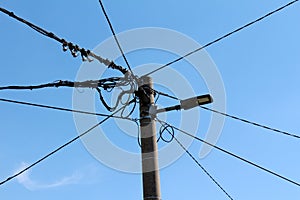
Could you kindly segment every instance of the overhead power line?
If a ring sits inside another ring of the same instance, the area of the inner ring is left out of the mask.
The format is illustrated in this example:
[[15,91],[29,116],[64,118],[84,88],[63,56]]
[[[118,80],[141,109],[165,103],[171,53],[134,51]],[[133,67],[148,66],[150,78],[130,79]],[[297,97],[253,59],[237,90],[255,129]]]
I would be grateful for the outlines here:
[[115,33],[114,29],[108,16],[105,10],[105,8],[101,0],[99,0],[99,3],[101,7],[103,13],[109,26],[112,33],[115,41],[116,41],[118,47],[127,66],[133,76],[133,72],[126,57],[124,52],[118,39]]
[[268,169],[257,164],[239,156],[224,149],[210,143],[204,140],[189,133],[174,126],[169,124],[169,123],[156,119],[159,121],[160,121],[165,124],[180,132],[197,140],[218,150],[226,154],[236,158],[257,168],[263,171],[273,175],[281,179],[291,183],[299,187],[300,187],[300,183],[299,183],[281,175]]
[[[0,90],[29,90],[45,88],[52,87],[64,87],[85,88],[89,88],[96,89],[99,95],[99,98],[102,103],[107,110],[112,112],[113,111],[118,107],[120,103],[122,104],[122,99],[125,95],[129,95],[129,96],[134,93],[133,89],[134,87],[130,81],[129,83],[126,75],[125,78],[114,77],[110,78],[103,79],[97,80],[91,80],[78,82],[68,81],[62,81],[62,80],[50,83],[42,84],[38,85],[24,86],[8,86],[0,87]],[[114,106],[109,106],[106,102],[104,98],[100,89],[99,90],[100,87],[109,92],[111,92],[113,88],[117,87],[122,89],[121,90],[123,91],[119,93],[119,94],[116,102]],[[127,105],[134,103],[134,107],[132,108],[132,112],[135,107],[136,101],[136,97],[132,97],[134,98],[132,100],[128,99],[127,103],[123,103],[124,104],[128,103]],[[125,90],[121,88],[123,86],[125,87],[129,87],[129,89]],[[125,111],[122,111],[122,115],[123,113]]]
[[30,169],[36,165],[43,161],[47,158],[51,156],[69,145],[77,140],[87,134],[100,125],[106,121],[110,118],[112,117],[118,112],[126,106],[123,106],[113,113],[105,118],[95,125],[90,128],[79,135],[75,137],[66,143],[62,145],[53,151],[49,153],[43,157],[25,168],[24,169],[9,177],[5,180],[1,182],[0,181],[0,186],[4,184],[22,174]]
[[72,109],[60,107],[47,105],[41,104],[32,103],[23,101],[20,101],[8,99],[0,98],[0,101],[10,103],[22,105],[25,105],[35,107],[50,109],[55,110],[70,112],[83,114],[99,116],[106,117],[112,116],[110,117],[114,118],[123,119],[136,122],[139,119],[135,119],[127,117],[117,116],[113,116],[106,114],[91,112],[79,110]]
[[[166,130],[171,136],[171,140],[165,140],[162,135],[163,134],[162,132],[160,133],[160,137],[163,141],[167,142],[171,142],[174,139],[180,146],[189,156],[202,170],[212,181],[216,184],[229,199],[233,200],[233,199],[229,194],[216,180],[200,163],[184,146],[175,136],[174,133],[174,131],[172,132],[167,128],[171,127],[165,124],[161,121],[159,119],[159,123],[165,128],[161,129],[161,131],[164,131]],[[174,129],[171,126],[172,130]]]
[[88,57],[92,57],[105,65],[109,68],[115,69],[119,71],[124,74],[128,73],[127,72],[127,69],[115,64],[114,62],[107,59],[105,59],[91,51],[92,50],[87,50],[78,46],[78,45],[72,43],[67,41],[64,39],[59,37],[53,33],[46,30],[22,18],[16,15],[12,12],[0,7],[0,11],[22,23],[25,24],[34,30],[43,35],[49,38],[53,39],[62,44],[63,48],[64,52],[65,51],[69,50],[71,53],[73,57],[77,57],[80,52],[83,61],[93,61]]
[[216,184],[229,199],[233,200],[233,199],[229,194],[216,180],[199,162],[183,145],[178,139],[174,136],[175,141],[182,147],[189,156],[203,171],[212,181]]
[[264,125],[258,123],[245,119],[231,115],[225,113],[209,108],[203,106],[199,106],[203,109],[219,114],[236,120],[249,124],[265,129],[275,132],[280,133],[287,136],[293,137],[299,139],[300,139],[300,136],[284,131],[277,129]]
[[222,36],[208,43],[203,46],[196,49],[174,60],[152,71],[146,74],[145,76],[149,76],[149,75],[154,73],[160,70],[177,62],[195,53],[212,45],[234,34],[264,19],[280,11],[289,6],[290,6],[300,0],[295,0],[290,2],[285,5],[278,8],[277,9],[270,12],[259,18],[244,25]]
[[[123,81],[126,79],[116,77],[114,78],[109,78],[98,80],[78,81],[72,82],[74,81],[61,80],[49,83],[37,85],[25,86],[6,86],[0,87],[0,90],[29,90],[46,88],[53,87],[57,87],[55,88],[61,87],[65,87],[84,88],[96,88],[100,87],[106,89],[110,89],[114,88],[117,84],[120,85],[124,85],[124,83],[127,84],[127,82]],[[119,83],[123,82],[123,84]]]

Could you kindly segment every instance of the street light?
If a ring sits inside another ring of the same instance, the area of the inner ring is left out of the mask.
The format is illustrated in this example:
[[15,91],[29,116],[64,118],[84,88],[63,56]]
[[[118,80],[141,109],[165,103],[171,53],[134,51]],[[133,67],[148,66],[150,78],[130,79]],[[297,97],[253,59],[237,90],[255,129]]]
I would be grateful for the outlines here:
[[202,95],[194,97],[188,98],[189,99],[180,100],[180,105],[177,105],[169,107],[158,109],[157,109],[155,113],[168,112],[166,111],[178,110],[182,109],[186,110],[202,105],[212,103],[213,101],[212,97],[208,94],[204,95]]

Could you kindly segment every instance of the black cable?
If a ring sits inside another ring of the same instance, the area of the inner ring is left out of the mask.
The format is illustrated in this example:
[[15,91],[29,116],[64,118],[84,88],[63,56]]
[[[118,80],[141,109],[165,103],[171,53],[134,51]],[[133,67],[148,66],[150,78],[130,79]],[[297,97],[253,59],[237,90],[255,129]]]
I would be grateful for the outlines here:
[[82,48],[77,45],[70,42],[68,42],[64,39],[59,37],[53,33],[46,30],[16,15],[12,12],[0,7],[0,11],[15,19],[24,24],[25,24],[34,30],[43,35],[49,38],[53,39],[62,44],[63,48],[64,52],[65,51],[69,50],[71,53],[73,57],[77,57],[79,52],[80,53],[83,61],[93,61],[88,57],[90,56],[107,66],[109,68],[115,69],[119,71],[124,74],[128,73],[127,69],[124,68],[115,64],[114,62],[107,59],[102,58],[101,56],[97,55],[90,50],[86,50]]
[[196,159],[183,145],[178,139],[174,136],[175,141],[179,144],[192,159],[203,171],[212,181],[216,184],[229,199],[233,200],[233,199],[223,187],[217,182],[215,178],[212,177],[212,176]]
[[113,35],[114,39],[116,42],[119,49],[126,64],[132,75],[133,75],[133,72],[125,55],[123,50],[115,33],[114,29],[106,12],[103,4],[101,0],[99,0],[100,5],[103,13],[105,16],[107,22]]
[[[233,200],[233,199],[225,190],[212,176],[199,162],[184,146],[175,136],[174,132],[174,128],[172,126],[164,124],[162,121],[159,121],[159,122],[161,125],[160,131],[160,135],[157,141],[161,138],[164,142],[169,143],[174,139],[181,147],[192,159],[203,171],[218,187],[222,190],[229,199]],[[169,140],[164,139],[163,134],[164,131],[166,131],[171,135],[171,139]],[[171,128],[171,132],[169,129],[167,128]]]
[[[123,103],[122,100],[123,96],[127,94],[134,94],[132,88],[128,90],[122,90],[118,96],[118,97],[114,106],[112,107],[107,104],[102,94],[100,89],[98,88],[96,88],[97,93],[98,92],[100,100],[104,106],[108,111],[112,112],[117,108],[120,103],[123,105],[127,105],[127,106],[131,104],[132,103],[136,103],[136,98],[138,97],[134,97],[131,101],[130,99],[130,95],[129,97],[126,102],[127,103]],[[121,117],[123,115],[124,111],[124,109],[121,113]],[[134,110],[132,110],[129,115],[132,114],[132,113]],[[133,109],[136,107],[134,105]]]
[[[0,87],[0,90],[20,90],[31,89],[29,90],[38,89],[52,87],[60,87],[64,86],[65,87],[86,88],[92,88],[96,89],[100,97],[100,99],[102,103],[108,111],[113,112],[118,106],[122,99],[123,95],[133,93],[133,89],[131,84],[125,81],[123,81],[128,79],[126,78],[120,78],[116,77],[114,78],[109,78],[98,80],[91,80],[79,82],[65,81],[57,81],[52,83],[48,83],[39,85],[27,86],[10,86]],[[121,88],[121,86],[128,86],[126,85],[130,84],[131,88],[128,90],[123,90],[119,95],[116,103],[114,107],[112,107],[108,106],[101,93],[100,87],[109,92],[114,88],[117,87]],[[123,105],[127,104],[130,100],[128,99],[127,103],[123,103]]]
[[20,17],[15,15],[14,13],[9,11],[5,9],[0,7],[0,11],[21,22],[25,24],[36,31],[43,35],[53,39],[59,42],[60,43],[64,43],[65,41],[64,39],[60,38],[53,33],[46,30],[42,28],[37,26],[30,22]]
[[84,88],[96,88],[101,87],[105,89],[105,90],[113,88],[118,84],[118,86],[122,86],[120,81],[124,80],[122,79],[124,78],[115,77],[113,78],[109,78],[97,80],[79,81],[74,81],[76,82],[64,80],[66,81],[61,80],[49,83],[37,85],[27,86],[8,86],[0,87],[0,90],[29,90],[46,88],[51,87],[65,87]]
[[[26,102],[22,101],[18,101],[9,99],[0,98],[0,101],[5,102],[17,104],[23,105],[27,105],[30,106],[43,108],[56,110],[63,111],[78,113],[83,114],[93,115],[97,116],[108,117],[112,115],[105,114],[99,113],[97,113],[91,112],[78,110],[65,108],[52,106],[40,104]],[[139,120],[127,117],[117,116],[111,116],[114,118],[123,119],[125,119],[131,121],[137,121]]]
[[164,68],[181,60],[184,58],[189,56],[197,52],[210,46],[215,43],[219,42],[219,41],[232,35],[233,34],[238,32],[245,28],[250,26],[256,23],[273,14],[289,6],[290,6],[300,0],[295,0],[290,2],[285,5],[278,8],[253,21],[250,22],[245,25],[238,28],[222,36],[208,43],[203,46],[192,51],[170,62],[150,72],[143,76],[148,76]]
[[130,110],[127,114],[127,115],[124,116],[125,108],[121,111],[121,117],[128,118],[134,111],[136,107],[137,103],[136,97],[134,98],[130,101],[129,101],[127,105],[133,104],[132,108]]
[[[161,138],[165,143],[171,143],[169,142],[173,141],[174,137],[175,137],[175,133],[173,127],[166,125],[161,122],[160,121],[161,126],[159,132],[159,136],[157,140],[158,143]],[[165,139],[163,135],[163,134],[166,130],[170,135],[171,136],[170,139]],[[170,128],[171,130],[171,131],[169,130]]]
[[100,100],[104,106],[108,111],[113,112],[115,110],[119,103],[119,101],[117,101],[115,106],[114,107],[110,107],[106,102],[102,94],[100,89],[98,88],[96,88],[97,93],[98,92]]
[[299,139],[300,139],[300,136],[284,131],[278,129],[272,128],[268,126],[264,125],[254,122],[238,117],[221,112],[213,109],[202,106],[199,106],[203,109],[219,114],[236,120],[249,124],[262,128],[275,132],[280,133],[284,135],[293,137]]
[[153,92],[159,95],[165,96],[169,98],[177,100],[182,100],[174,96],[170,95],[166,93],[164,93],[154,89],[152,89]]
[[173,126],[166,122],[162,121],[158,119],[157,120],[159,121],[174,128],[174,129],[179,131],[185,134],[186,135],[191,137],[214,148],[222,152],[238,159],[253,166],[277,177],[281,179],[291,183],[295,185],[300,187],[300,183],[296,182],[281,175],[272,171],[246,159],[239,156],[224,149],[210,143],[189,133],[174,126]]
[[110,118],[122,109],[124,107],[122,107],[117,110],[117,111],[110,115],[105,118],[95,125],[90,128],[79,135],[75,137],[66,143],[62,145],[48,154],[43,157],[25,168],[17,173],[9,177],[5,180],[1,182],[0,181],[0,186],[11,180],[16,177],[20,175],[26,171],[30,169],[41,162],[47,158],[51,156],[60,150],[72,143],[85,135],[100,125]]

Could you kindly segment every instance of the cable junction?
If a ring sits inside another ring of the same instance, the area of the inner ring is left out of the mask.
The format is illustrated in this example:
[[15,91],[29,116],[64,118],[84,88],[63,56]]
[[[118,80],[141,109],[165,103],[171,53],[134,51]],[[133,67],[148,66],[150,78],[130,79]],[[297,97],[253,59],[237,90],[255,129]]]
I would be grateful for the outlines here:
[[0,87],[0,90],[30,90],[54,87],[58,88],[59,87],[65,87],[84,88],[98,88],[100,87],[106,90],[111,89],[112,89],[118,85],[119,86],[127,85],[127,81],[123,78],[113,77],[115,78],[110,78],[98,80],[78,81],[72,82],[74,81],[60,80],[53,82],[44,84],[27,86],[16,86],[18,85],[12,86],[8,86]]
[[[133,106],[127,117],[134,111],[136,104],[136,97],[134,92],[135,86],[132,82],[128,82],[128,78],[111,77],[113,78],[100,79],[100,80],[76,81],[77,82],[69,81],[63,81],[61,80],[50,83],[42,84],[38,85],[22,86],[8,86],[0,87],[0,91],[3,90],[30,90],[46,88],[53,87],[64,87],[85,88],[89,88],[96,89],[99,95],[99,99],[107,110],[111,112],[115,111],[120,104],[127,105],[133,104]],[[104,98],[100,89],[101,88],[108,92],[110,92],[116,87],[122,90],[119,94],[116,102],[114,106],[109,106],[106,102]],[[126,102],[122,102],[124,95],[128,97]],[[124,114],[125,109],[120,113]]]

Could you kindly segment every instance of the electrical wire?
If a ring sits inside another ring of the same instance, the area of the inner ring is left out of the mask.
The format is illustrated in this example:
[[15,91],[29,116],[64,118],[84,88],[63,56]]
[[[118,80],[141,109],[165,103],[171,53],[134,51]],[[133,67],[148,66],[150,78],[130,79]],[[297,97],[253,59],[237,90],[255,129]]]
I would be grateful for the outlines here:
[[[112,78],[108,78],[99,80],[91,80],[79,82],[65,81],[60,80],[55,82],[38,85],[28,86],[8,86],[0,87],[0,90],[22,90],[31,89],[29,90],[38,89],[52,87],[56,87],[56,88],[64,86],[64,87],[85,88],[91,88],[96,89],[99,95],[100,99],[100,100],[104,106],[108,111],[112,112],[117,108],[120,103],[120,102],[124,105],[129,105],[131,100],[134,104],[135,102],[136,97],[133,97],[134,101],[129,98],[128,99],[125,103],[121,102],[124,95],[129,94],[134,94],[133,90],[134,88],[133,84],[126,82],[127,78],[123,78],[113,77]],[[100,87],[107,91],[107,92],[111,92],[113,88],[117,87],[122,89],[121,86],[127,86],[130,85],[130,89],[126,90],[122,90],[122,91],[118,96],[117,100],[114,106],[112,107],[107,104],[103,96],[99,87]],[[122,113],[123,116],[124,111],[124,109],[121,113]],[[134,105],[133,110],[135,107]]]
[[151,89],[154,93],[155,94],[156,94],[168,97],[169,98],[176,100],[182,100],[177,97],[170,95],[166,93],[161,92],[152,88]]
[[[185,147],[176,137],[174,134],[174,130],[172,126],[166,125],[161,121],[159,121],[159,122],[163,128],[160,132],[160,138],[162,138],[162,140],[168,143],[172,140],[174,139],[181,147],[189,156],[202,170],[212,181],[216,184],[229,199],[233,200],[233,199],[225,189],[217,182],[215,178],[212,177],[212,176],[200,163]],[[165,130],[171,135],[171,140],[165,140],[162,135]],[[170,127],[172,131],[171,131],[167,128]]]
[[[175,132],[173,128],[170,126],[166,125],[159,121],[159,122],[161,125],[159,132],[159,136],[157,140],[158,143],[160,139],[166,143],[168,143],[172,142],[175,136]],[[164,136],[164,134],[162,134],[166,131],[167,131],[171,137],[169,139],[165,139]],[[169,130],[170,128],[171,130],[171,131]]]
[[133,72],[131,68],[127,59],[123,50],[115,33],[114,29],[108,16],[106,12],[103,4],[101,0],[99,0],[99,3],[101,7],[103,13],[109,26],[112,33],[115,41],[119,49],[126,64],[132,75],[133,75]]
[[61,87],[65,87],[84,88],[96,88],[101,87],[106,90],[109,89],[114,88],[118,83],[118,86],[122,86],[120,82],[124,79],[122,78],[115,77],[113,78],[109,78],[97,80],[79,81],[74,81],[76,82],[64,80],[66,81],[61,80],[49,83],[37,85],[27,86],[8,86],[0,87],[0,90],[29,90],[46,88],[51,87],[57,87],[55,88]]
[[[8,99],[0,98],[0,101],[5,102],[17,104],[23,105],[27,105],[30,106],[43,108],[56,110],[70,112],[83,114],[92,115],[98,116],[107,117],[111,116],[111,115],[99,113],[85,111],[79,110],[71,109],[60,107],[52,106],[41,104],[32,103],[21,101],[14,100]],[[123,119],[136,122],[138,119],[129,118],[129,117],[116,116],[112,116],[114,118]]]
[[175,142],[176,141],[191,158],[202,170],[217,186],[218,187],[222,190],[223,194],[224,192],[225,194],[229,199],[233,200],[233,199],[229,194],[216,180],[199,162],[183,145],[174,135]]
[[209,108],[202,106],[200,106],[201,108],[206,110],[209,111],[225,116],[239,121],[249,124],[265,129],[275,132],[280,133],[287,136],[293,137],[299,139],[300,139],[300,136],[284,131],[277,129],[264,125],[258,123],[245,119],[231,115],[225,113]]
[[60,43],[64,43],[65,41],[64,39],[60,38],[56,35],[55,34],[44,29],[40,27],[39,27],[32,23],[14,14],[14,13],[7,10],[1,7],[0,6],[0,11],[19,21],[25,24],[39,33],[45,36],[53,39]]
[[300,0],[294,0],[270,12],[259,18],[244,25],[222,36],[208,43],[203,46],[196,49],[174,60],[154,70],[150,72],[143,76],[148,76],[160,70],[177,62],[191,55],[216,43],[246,28],[268,17],[280,11],[289,6],[290,6]]
[[65,51],[69,50],[71,53],[73,57],[77,57],[80,52],[83,61],[87,61],[91,62],[93,60],[88,57],[90,56],[97,60],[101,63],[105,65],[109,68],[115,69],[119,71],[125,75],[128,71],[128,70],[120,66],[115,64],[114,62],[107,59],[105,59],[91,51],[92,50],[87,50],[78,46],[78,45],[68,42],[64,39],[59,37],[53,33],[46,30],[22,18],[16,15],[12,12],[0,7],[0,11],[5,14],[28,26],[39,33],[49,38],[53,39],[62,44],[63,50],[64,51]]
[[195,139],[218,150],[226,154],[236,158],[257,168],[263,171],[273,175],[281,179],[291,183],[299,187],[300,187],[300,183],[299,183],[281,175],[268,169],[257,164],[239,156],[224,149],[210,143],[204,140],[189,133],[174,126],[169,124],[169,123],[162,121],[156,118],[157,120],[173,128],[178,131],[182,132],[182,133]]
[[36,165],[43,161],[47,158],[51,156],[56,153],[62,149],[66,147],[80,138],[87,134],[94,129],[106,121],[113,116],[122,109],[124,108],[122,107],[116,111],[102,120],[98,123],[90,128],[79,135],[75,137],[66,143],[62,145],[56,149],[46,155],[35,162],[28,166],[22,170],[4,180],[5,181],[0,182],[0,186],[15,178],[23,173],[27,171]]

